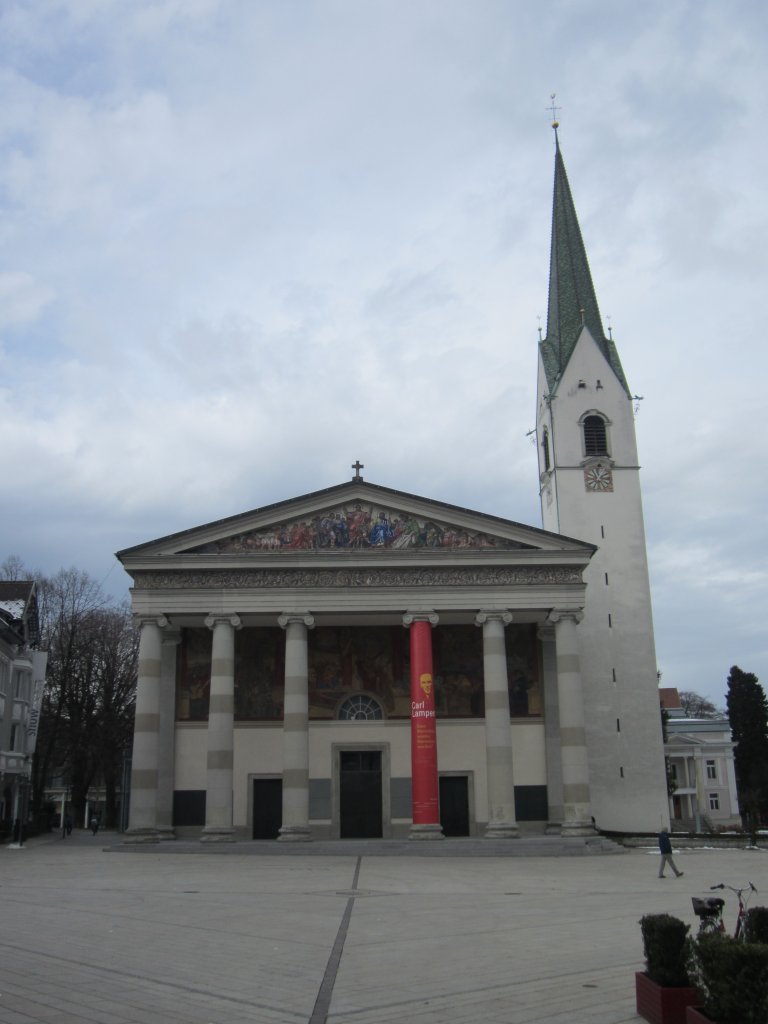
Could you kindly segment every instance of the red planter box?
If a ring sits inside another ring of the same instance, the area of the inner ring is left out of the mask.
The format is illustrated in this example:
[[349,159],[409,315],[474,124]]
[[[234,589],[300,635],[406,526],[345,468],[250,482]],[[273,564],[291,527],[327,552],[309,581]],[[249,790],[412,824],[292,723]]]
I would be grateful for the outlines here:
[[700,1007],[688,1006],[686,1010],[685,1024],[713,1024],[712,1020],[704,1014],[702,1009]]
[[[650,980],[644,972],[637,972],[635,976],[636,980],[636,999],[637,1013],[652,1024],[691,1024],[690,1020],[686,1021],[686,1008],[701,1002],[701,998],[695,988],[689,987],[663,987]],[[705,1024],[712,1024],[702,1017]]]

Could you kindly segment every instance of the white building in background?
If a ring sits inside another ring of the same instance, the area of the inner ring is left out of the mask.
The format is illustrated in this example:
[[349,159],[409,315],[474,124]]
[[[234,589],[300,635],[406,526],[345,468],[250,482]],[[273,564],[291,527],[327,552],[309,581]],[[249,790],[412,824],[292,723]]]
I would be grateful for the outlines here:
[[740,827],[742,823],[739,812],[732,741],[729,720],[725,717],[706,719],[685,718],[677,688],[660,688],[661,707],[668,713],[665,753],[669,762],[672,778],[677,787],[670,799],[670,815],[673,829],[680,831],[689,830],[706,830],[708,822],[714,828]]
[[41,704],[45,681],[47,654],[36,649],[39,637],[36,585],[33,581],[0,581],[0,836],[12,835],[15,820],[24,818],[28,806],[31,760],[34,753]]

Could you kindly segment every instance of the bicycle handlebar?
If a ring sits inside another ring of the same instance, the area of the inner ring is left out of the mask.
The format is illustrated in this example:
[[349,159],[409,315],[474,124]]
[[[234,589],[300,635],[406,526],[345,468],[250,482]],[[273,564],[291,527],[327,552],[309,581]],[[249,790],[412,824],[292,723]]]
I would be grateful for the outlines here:
[[710,887],[710,890],[722,889],[728,889],[740,896],[741,894],[749,889],[752,892],[757,893],[758,891],[754,884],[750,881],[741,888],[737,888],[723,883],[719,883]]

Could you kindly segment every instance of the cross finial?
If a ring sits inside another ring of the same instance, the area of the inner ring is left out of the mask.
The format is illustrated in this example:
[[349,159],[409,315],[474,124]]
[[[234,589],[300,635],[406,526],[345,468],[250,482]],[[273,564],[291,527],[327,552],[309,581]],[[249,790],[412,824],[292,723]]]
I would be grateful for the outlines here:
[[542,331],[541,316],[539,315],[537,316],[538,324],[538,329],[539,339],[541,342],[542,338]]
[[609,336],[609,340],[612,340],[612,335],[611,316],[607,316],[606,318],[608,329]]
[[352,479],[355,481],[362,481],[363,479],[359,471],[365,466],[359,460],[355,460],[357,461],[351,466],[355,471],[355,475]]
[[551,101],[551,105],[548,109],[550,110],[552,117],[552,126],[556,133],[559,126],[557,112],[563,108],[555,105],[556,94],[552,93],[550,96]]

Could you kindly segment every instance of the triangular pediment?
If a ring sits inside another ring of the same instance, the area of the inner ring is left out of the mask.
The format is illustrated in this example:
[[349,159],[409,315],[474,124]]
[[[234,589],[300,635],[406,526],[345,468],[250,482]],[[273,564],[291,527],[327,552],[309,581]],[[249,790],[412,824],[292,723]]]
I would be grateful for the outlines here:
[[287,516],[271,523],[213,539],[186,549],[183,553],[198,554],[294,551],[452,549],[475,550],[497,549],[501,550],[530,549],[535,546],[515,538],[475,527],[464,522],[460,525],[446,516],[421,512],[387,501],[354,499],[334,503],[308,513]]
[[704,746],[708,745],[706,740],[694,734],[682,732],[668,736],[667,747],[672,748],[679,747]]
[[283,553],[377,553],[480,552],[591,551],[591,545],[509,520],[368,483],[360,480],[319,491],[178,533],[119,552],[120,560],[157,556],[274,556]]

